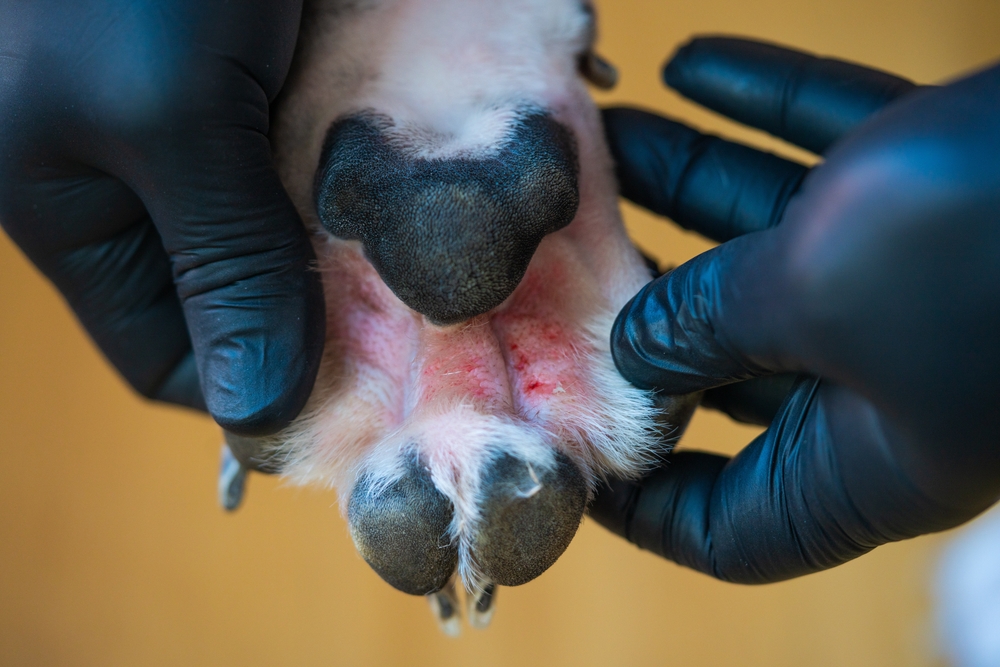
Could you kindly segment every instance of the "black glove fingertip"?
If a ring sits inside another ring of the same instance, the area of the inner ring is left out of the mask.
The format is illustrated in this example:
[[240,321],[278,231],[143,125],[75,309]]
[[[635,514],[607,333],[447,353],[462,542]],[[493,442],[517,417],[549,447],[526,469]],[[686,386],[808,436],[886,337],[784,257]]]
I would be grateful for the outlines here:
[[[303,266],[289,272],[284,281],[271,275],[225,287],[218,292],[190,299],[185,304],[196,347],[205,401],[212,416],[227,431],[246,437],[269,435],[287,426],[303,409],[315,384],[325,340],[325,309],[318,274]],[[260,296],[243,297],[243,291]]]
[[[662,314],[658,319],[648,320],[644,312],[648,300],[643,297],[653,283],[646,286],[622,308],[613,324],[611,334],[611,354],[616,367],[621,375],[636,387],[647,390],[657,389],[656,383],[649,375],[649,369],[657,366],[657,359],[651,359],[644,351],[642,341],[649,336],[645,325],[662,321]],[[657,282],[663,278],[652,282]]]
[[894,100],[913,91],[917,86],[912,82],[882,71],[832,58],[825,58],[768,43],[738,38],[713,36],[696,38],[680,48],[664,67],[663,77],[665,84],[695,102],[739,122],[762,130],[818,154]]

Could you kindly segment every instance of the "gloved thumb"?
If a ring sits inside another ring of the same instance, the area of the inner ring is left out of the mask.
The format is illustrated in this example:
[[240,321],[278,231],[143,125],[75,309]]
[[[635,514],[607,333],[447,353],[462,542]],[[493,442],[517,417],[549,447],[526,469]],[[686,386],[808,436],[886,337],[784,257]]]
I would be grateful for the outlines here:
[[155,223],[172,261],[173,275],[188,326],[208,410],[223,428],[240,435],[261,435],[280,430],[300,412],[312,389],[323,348],[325,319],[321,285],[308,235],[274,168],[266,135],[251,126],[234,125],[198,134],[196,142],[169,158],[176,163],[155,162],[136,188]]
[[612,329],[611,346],[615,363],[624,377],[640,388],[660,390],[667,394],[687,394],[778,372],[804,370],[794,355],[790,335],[795,329],[791,308],[778,308],[776,304],[794,304],[788,279],[785,275],[777,229],[742,236],[700,255],[645,286],[621,311]]

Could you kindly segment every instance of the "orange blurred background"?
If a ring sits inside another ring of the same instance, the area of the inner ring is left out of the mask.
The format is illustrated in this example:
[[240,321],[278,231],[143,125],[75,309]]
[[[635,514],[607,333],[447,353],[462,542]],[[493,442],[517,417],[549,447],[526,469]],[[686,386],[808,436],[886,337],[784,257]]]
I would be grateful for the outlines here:
[[[331,493],[287,488],[273,478],[251,477],[246,504],[235,516],[222,513],[215,501],[220,432],[207,417],[142,402],[107,366],[55,293],[5,237],[0,237],[0,513],[0,665],[42,665],[497,665],[936,665],[926,585],[941,535],[889,546],[833,571],[790,582],[753,588],[722,584],[641,552],[587,520],[567,553],[548,573],[524,587],[501,590],[495,622],[488,631],[468,630],[456,641],[437,632],[424,600],[403,595],[382,582],[355,553]],[[609,0],[601,1],[602,53],[622,71],[620,87],[598,101],[639,104],[685,119],[692,124],[802,158],[802,154],[698,109],[660,86],[659,66],[674,47],[694,33],[739,33],[870,64],[925,82],[940,81],[1000,57],[1000,2],[990,0],[718,0],[691,1]],[[680,262],[709,246],[706,242],[629,207],[628,224],[639,244],[665,264]],[[682,446],[732,453],[759,432],[700,411]]]

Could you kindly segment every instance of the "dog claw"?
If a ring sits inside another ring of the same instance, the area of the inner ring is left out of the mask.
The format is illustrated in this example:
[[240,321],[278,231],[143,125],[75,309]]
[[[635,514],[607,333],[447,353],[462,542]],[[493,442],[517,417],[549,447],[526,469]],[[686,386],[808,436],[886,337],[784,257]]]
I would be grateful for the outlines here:
[[455,580],[453,577],[444,588],[427,596],[433,614],[440,630],[449,637],[457,637],[461,634],[460,609],[456,588]]
[[603,90],[609,90],[615,87],[618,81],[618,73],[616,68],[609,62],[594,51],[589,51],[580,56],[579,68],[582,76],[588,81],[596,87]]
[[468,592],[466,601],[467,605],[468,621],[471,626],[478,629],[486,629],[489,625],[495,612],[495,603],[498,587],[493,583],[486,583],[480,589]]
[[228,445],[222,444],[221,463],[218,484],[218,496],[220,505],[227,511],[235,511],[240,505],[244,495],[247,474],[247,470],[233,455]]

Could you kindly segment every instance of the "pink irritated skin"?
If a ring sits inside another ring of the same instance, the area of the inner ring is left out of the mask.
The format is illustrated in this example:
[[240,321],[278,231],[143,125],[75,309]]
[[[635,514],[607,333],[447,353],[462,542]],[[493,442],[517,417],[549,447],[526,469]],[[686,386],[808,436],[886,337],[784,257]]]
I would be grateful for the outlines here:
[[587,277],[576,279],[572,276],[586,276],[586,269],[562,239],[554,239],[541,248],[519,288],[508,302],[494,315],[493,324],[505,357],[507,373],[512,377],[516,403],[520,415],[530,421],[544,422],[558,405],[586,399],[588,395],[585,355],[591,351],[580,324],[593,317],[593,303],[582,297],[581,290],[587,293]]
[[445,329],[428,326],[422,328],[418,357],[419,371],[415,396],[417,410],[421,405],[432,406],[443,402],[468,401],[477,411],[487,414],[507,413],[512,410],[511,392],[501,350],[493,333],[488,316],[481,316],[459,326]]
[[[358,4],[340,0],[315,0],[312,23],[304,23],[296,63],[275,118],[274,147],[283,182],[312,231],[327,302],[327,341],[323,364],[308,406],[295,424],[266,442],[284,463],[283,473],[294,482],[336,486],[343,506],[362,472],[386,485],[403,473],[403,452],[416,450],[429,469],[435,485],[455,506],[452,537],[460,546],[459,571],[469,589],[482,583],[469,550],[479,517],[480,475],[489,456],[506,451],[542,471],[554,465],[556,450],[568,455],[591,483],[608,472],[621,476],[636,475],[666,448],[652,395],[630,386],[615,372],[607,341],[615,314],[650,276],[627,237],[617,209],[616,185],[597,110],[576,70],[577,55],[589,47],[590,27],[579,0],[374,0]],[[579,155],[580,206],[572,224],[543,238],[518,289],[494,311],[451,327],[436,327],[398,301],[365,258],[358,243],[334,239],[320,227],[313,205],[312,183],[326,131],[336,118],[369,109],[394,119],[399,147],[429,160],[493,150],[503,142],[524,105],[546,110],[573,132]]]

